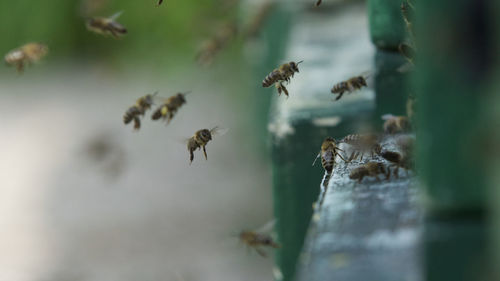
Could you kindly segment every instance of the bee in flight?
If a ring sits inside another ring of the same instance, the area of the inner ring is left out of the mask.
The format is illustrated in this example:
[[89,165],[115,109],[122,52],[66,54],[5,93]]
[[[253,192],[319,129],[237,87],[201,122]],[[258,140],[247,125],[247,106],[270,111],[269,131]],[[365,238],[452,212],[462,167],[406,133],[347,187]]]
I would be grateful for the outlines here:
[[133,119],[134,123],[134,128],[135,130],[139,130],[141,125],[140,120],[140,116],[144,115],[147,110],[151,108],[151,107],[154,103],[154,95],[155,97],[157,93],[156,91],[153,95],[149,94],[139,98],[134,105],[129,108],[125,113],[123,117],[123,120],[124,124],[130,123]]
[[194,158],[194,151],[198,149],[202,149],[206,160],[207,160],[206,146],[211,139],[215,135],[224,135],[227,131],[226,129],[222,129],[217,126],[211,129],[203,129],[196,131],[192,137],[187,140],[187,148],[190,154],[190,165]]
[[267,253],[260,248],[263,247],[280,248],[279,244],[275,242],[271,235],[267,233],[271,230],[274,224],[275,220],[274,220],[261,227],[258,231],[248,230],[244,230],[240,232],[238,236],[241,242],[249,247],[254,249],[259,255],[263,257],[267,257]]
[[323,0],[317,0],[316,4],[315,4],[317,7],[321,5],[322,1]]
[[162,118],[169,124],[178,110],[182,105],[186,103],[185,96],[190,92],[185,92],[187,93],[179,93],[164,100],[163,104],[157,108],[155,112],[151,115],[152,120],[157,120],[161,118]]
[[340,82],[334,85],[331,90],[331,93],[338,95],[335,99],[335,101],[339,100],[343,95],[345,92],[349,93],[367,86],[367,80],[366,82],[367,77],[360,75],[361,76],[356,76],[349,79],[345,81]]
[[160,6],[163,2],[163,0],[158,0],[157,6]]
[[34,63],[38,61],[48,53],[48,48],[46,45],[38,43],[29,43],[20,47],[9,52],[5,56],[5,62],[9,65],[16,66],[17,72],[22,73],[26,64],[30,64]]
[[123,35],[127,33],[127,29],[121,24],[115,21],[120,16],[122,12],[118,12],[108,18],[102,17],[96,17],[87,19],[86,23],[87,29],[94,32],[98,34],[107,35],[111,34],[113,37],[118,38]]
[[390,169],[387,168],[383,163],[377,162],[369,162],[356,168],[352,170],[349,176],[350,179],[357,179],[359,183],[360,182],[362,181],[365,176],[369,176],[374,177],[378,180],[380,180],[377,175],[381,174],[385,175],[387,180],[390,176]]
[[211,65],[215,59],[215,58],[223,49],[227,47],[232,40],[237,36],[238,32],[237,26],[235,22],[228,22],[219,28],[216,33],[213,37],[204,41],[201,45],[197,53],[195,58],[196,62],[202,66],[207,67]]
[[393,134],[410,131],[411,127],[410,119],[406,116],[395,116],[391,114],[386,114],[382,116],[382,119],[385,120],[384,125],[383,123],[384,132],[388,134]]
[[291,62],[283,64],[278,68],[273,70],[271,73],[266,76],[262,83],[262,87],[270,87],[274,83],[280,96],[283,91],[288,98],[289,92],[283,84],[283,82],[290,82],[290,79],[294,76],[295,72],[299,73],[298,65],[304,61],[297,62],[291,61]]

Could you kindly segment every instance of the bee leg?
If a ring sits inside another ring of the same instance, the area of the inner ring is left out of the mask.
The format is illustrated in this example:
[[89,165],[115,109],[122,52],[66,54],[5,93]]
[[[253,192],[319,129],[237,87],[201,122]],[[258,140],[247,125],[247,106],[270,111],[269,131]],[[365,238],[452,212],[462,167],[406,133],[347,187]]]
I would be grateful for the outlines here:
[[190,149],[189,151],[190,153],[190,166],[194,158],[194,155],[193,150]]
[[204,154],[206,160],[208,160],[207,157],[206,149],[205,146],[202,146]]
[[140,120],[138,117],[134,117],[134,130],[139,130],[141,125]]
[[347,162],[348,163],[350,163],[354,158],[356,152],[354,151],[353,151],[350,156]]
[[361,183],[362,179],[363,181],[364,175],[361,175],[358,180],[358,183]]
[[280,96],[282,91],[282,87],[281,83],[277,83],[275,84],[278,91],[279,96]]
[[338,100],[343,96],[344,92],[344,91],[341,91],[335,99],[336,102]]
[[17,62],[16,69],[18,73],[23,73],[24,69],[24,65],[22,61],[18,63]]
[[262,249],[261,249],[257,247],[255,247],[256,252],[261,256],[263,257],[267,257],[266,251],[265,253]]

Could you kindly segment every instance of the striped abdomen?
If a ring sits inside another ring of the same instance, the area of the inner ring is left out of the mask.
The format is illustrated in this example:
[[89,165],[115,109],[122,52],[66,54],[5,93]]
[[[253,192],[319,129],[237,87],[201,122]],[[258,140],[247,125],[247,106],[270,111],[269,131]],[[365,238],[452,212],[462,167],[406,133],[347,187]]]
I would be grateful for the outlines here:
[[125,113],[123,117],[124,124],[128,124],[129,123],[138,115],[142,114],[141,110],[135,105],[131,107],[125,112]]
[[331,173],[333,170],[333,169],[335,162],[335,153],[332,151],[328,150],[328,151],[323,152],[321,156],[321,162],[323,167],[327,172]]
[[278,69],[274,69],[270,74],[266,76],[262,83],[262,86],[265,87],[269,87],[279,80],[281,79],[281,74],[279,70]]

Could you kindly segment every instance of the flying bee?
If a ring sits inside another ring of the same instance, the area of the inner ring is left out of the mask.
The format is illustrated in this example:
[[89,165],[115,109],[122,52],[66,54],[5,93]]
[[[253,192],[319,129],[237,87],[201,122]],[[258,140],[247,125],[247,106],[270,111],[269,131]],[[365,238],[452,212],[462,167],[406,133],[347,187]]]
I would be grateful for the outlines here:
[[348,162],[353,161],[351,160],[356,159],[361,156],[360,160],[362,160],[365,153],[370,151],[371,158],[382,149],[379,143],[379,136],[372,134],[351,134],[343,138],[340,142],[346,143],[353,147],[354,149],[349,158]]
[[158,0],[157,5],[158,6],[160,6],[163,2],[163,0]]
[[382,116],[382,119],[385,120],[384,125],[383,123],[384,132],[389,134],[393,134],[410,131],[411,127],[410,121],[407,116],[395,116],[390,114],[386,114]]
[[220,128],[216,126],[210,130],[206,129],[202,129],[195,132],[193,136],[187,140],[187,148],[190,154],[190,165],[194,158],[194,151],[198,149],[202,149],[206,160],[207,160],[206,146],[211,139],[215,135],[220,135],[224,134],[227,130]]
[[127,29],[121,24],[115,20],[120,16],[122,12],[118,12],[108,18],[102,17],[96,17],[87,19],[86,24],[87,29],[94,32],[98,34],[107,35],[111,34],[113,37],[118,38],[123,35],[127,33]]
[[162,118],[169,124],[178,110],[182,105],[186,103],[185,96],[190,92],[185,92],[187,93],[179,93],[164,100],[163,104],[159,106],[155,112],[151,115],[152,120],[157,120],[161,118]]
[[314,5],[319,6],[320,6],[322,2],[322,0],[317,0],[316,4]]
[[235,22],[229,22],[224,25],[218,29],[214,37],[207,40],[202,43],[200,48],[196,55],[196,59],[197,63],[201,65],[206,67],[211,65],[216,57],[236,36],[238,32],[237,26]]
[[124,124],[130,123],[133,119],[134,123],[134,129],[139,131],[141,124],[139,116],[144,115],[147,110],[150,109],[154,102],[154,95],[155,97],[157,93],[156,91],[153,95],[149,94],[139,98],[134,105],[129,108],[128,108],[123,117],[123,120]]
[[30,64],[34,63],[38,61],[48,53],[48,48],[46,45],[38,43],[29,43],[20,47],[9,52],[5,56],[5,62],[9,65],[17,66],[16,67],[18,73],[22,73],[24,69],[25,64]]
[[268,0],[263,3],[258,7],[258,11],[252,17],[249,22],[246,26],[244,34],[245,38],[254,38],[259,34],[274,8],[275,8],[276,4],[273,0]]
[[361,76],[356,76],[349,79],[345,81],[340,82],[334,85],[331,90],[331,93],[336,94],[337,94],[335,101],[339,100],[343,95],[345,92],[349,93],[362,88],[363,87],[367,87],[367,80],[366,82],[367,77],[360,75]]
[[323,167],[328,173],[332,172],[335,165],[335,160],[336,156],[340,156],[339,157],[346,162],[347,162],[338,151],[343,151],[337,145],[337,143],[334,138],[328,137],[322,142],[321,149],[317,156],[312,165],[314,165],[316,161],[320,156],[321,158],[321,162]]
[[249,247],[255,249],[257,253],[263,257],[267,256],[266,252],[259,247],[263,247],[280,248],[279,244],[275,242],[271,235],[267,233],[273,226],[275,221],[274,220],[261,227],[258,231],[250,230],[244,230],[240,232],[238,236],[240,241]]
[[283,64],[278,68],[273,70],[271,73],[266,76],[262,83],[262,87],[270,87],[274,83],[280,96],[283,91],[288,98],[289,92],[283,84],[283,82],[289,83],[291,78],[294,76],[295,72],[299,73],[298,65],[304,61],[297,62],[291,61],[291,62]]
[[349,176],[349,178],[354,180],[357,179],[359,183],[360,182],[362,181],[365,176],[375,177],[378,181],[379,179],[378,175],[381,174],[385,175],[387,180],[390,176],[390,171],[383,163],[377,162],[369,162],[356,168],[352,170]]

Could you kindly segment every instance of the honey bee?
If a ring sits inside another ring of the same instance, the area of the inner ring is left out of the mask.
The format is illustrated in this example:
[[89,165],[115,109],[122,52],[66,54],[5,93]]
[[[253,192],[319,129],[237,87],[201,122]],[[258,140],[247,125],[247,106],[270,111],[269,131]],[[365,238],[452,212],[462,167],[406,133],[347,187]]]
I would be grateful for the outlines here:
[[158,0],[157,5],[158,6],[160,6],[163,2],[163,0]]
[[319,6],[320,6],[322,2],[322,0],[317,0],[316,4],[314,5]]
[[384,125],[383,123],[384,132],[390,134],[394,134],[408,131],[411,129],[411,125],[409,120],[407,116],[395,116],[390,114],[386,114],[382,116],[382,119],[385,120]]
[[169,124],[179,108],[184,104],[186,103],[185,97],[188,93],[189,92],[185,93],[177,93],[176,95],[172,96],[165,100],[161,106],[157,108],[157,109],[151,116],[152,120],[157,120],[161,118],[162,118]]
[[257,253],[263,257],[267,257],[267,253],[259,247],[281,248],[279,244],[275,242],[271,235],[266,233],[274,225],[274,221],[271,221],[256,231],[250,230],[244,230],[240,232],[238,236],[240,241],[249,247],[255,249]]
[[259,6],[257,13],[253,16],[245,29],[245,36],[247,39],[256,37],[259,33],[267,19],[273,10],[275,6],[276,3],[272,0],[268,0]]
[[389,169],[394,167],[394,174],[397,179],[399,175],[399,167],[405,170],[408,175],[408,170],[413,170],[414,166],[414,159],[413,155],[414,145],[415,138],[408,136],[403,136],[398,138],[396,142],[400,149],[401,149],[401,153],[394,151],[382,151],[379,155],[388,161],[392,163],[388,168]]
[[266,76],[262,83],[262,87],[270,87],[274,83],[280,96],[283,91],[288,98],[289,92],[283,84],[284,81],[289,83],[291,78],[293,77],[295,72],[299,73],[298,65],[304,61],[297,62],[291,61],[291,62],[283,64],[278,68],[273,70],[270,74]]
[[190,165],[194,158],[194,151],[198,149],[202,149],[206,160],[207,160],[206,146],[209,141],[211,141],[214,135],[220,135],[224,134],[227,130],[220,128],[216,126],[210,130],[206,129],[202,129],[195,132],[193,136],[187,140],[187,148],[190,154]]
[[379,137],[374,134],[351,134],[343,138],[340,142],[346,143],[352,146],[354,150],[349,158],[348,162],[353,161],[351,160],[356,159],[361,156],[360,160],[362,160],[365,153],[370,151],[371,158],[382,149],[379,143]]
[[17,66],[16,67],[18,73],[22,73],[24,69],[25,64],[29,64],[34,63],[38,61],[48,53],[48,48],[46,45],[38,43],[29,43],[20,47],[9,52],[5,56],[5,62],[9,65]]
[[123,35],[127,33],[127,29],[121,24],[115,21],[120,16],[122,12],[118,12],[108,18],[100,17],[96,17],[87,19],[86,23],[87,29],[94,32],[98,34],[107,35],[111,34],[113,37],[118,38]]
[[385,175],[387,180],[390,176],[390,170],[386,168],[386,167],[383,163],[377,162],[369,162],[356,168],[352,170],[349,176],[350,179],[357,179],[360,183],[364,177],[367,176],[374,177],[378,180],[380,180],[378,176],[380,174],[381,174]]
[[139,116],[144,115],[147,110],[150,109],[154,102],[153,100],[157,93],[156,91],[153,95],[149,94],[145,96],[141,97],[136,101],[135,105],[131,106],[125,113],[123,117],[123,121],[125,125],[126,124],[130,123],[133,119],[134,123],[134,129],[139,131],[141,124]]
[[339,157],[346,162],[347,162],[338,151],[343,151],[337,145],[337,143],[334,138],[328,137],[322,142],[321,149],[312,165],[314,165],[316,161],[320,156],[321,158],[321,162],[323,167],[328,173],[332,172],[335,165],[335,160],[336,156],[340,156]]
[[366,76],[359,75],[361,76],[356,76],[349,79],[345,81],[343,81],[334,85],[331,90],[331,93],[336,94],[337,94],[335,101],[339,100],[343,95],[346,91],[347,92],[349,93],[367,86]]
[[217,32],[214,37],[203,42],[200,49],[196,55],[196,59],[197,63],[203,66],[210,66],[213,62],[217,54],[228,45],[228,43],[236,37],[238,31],[235,22],[231,22],[227,24],[220,28]]

